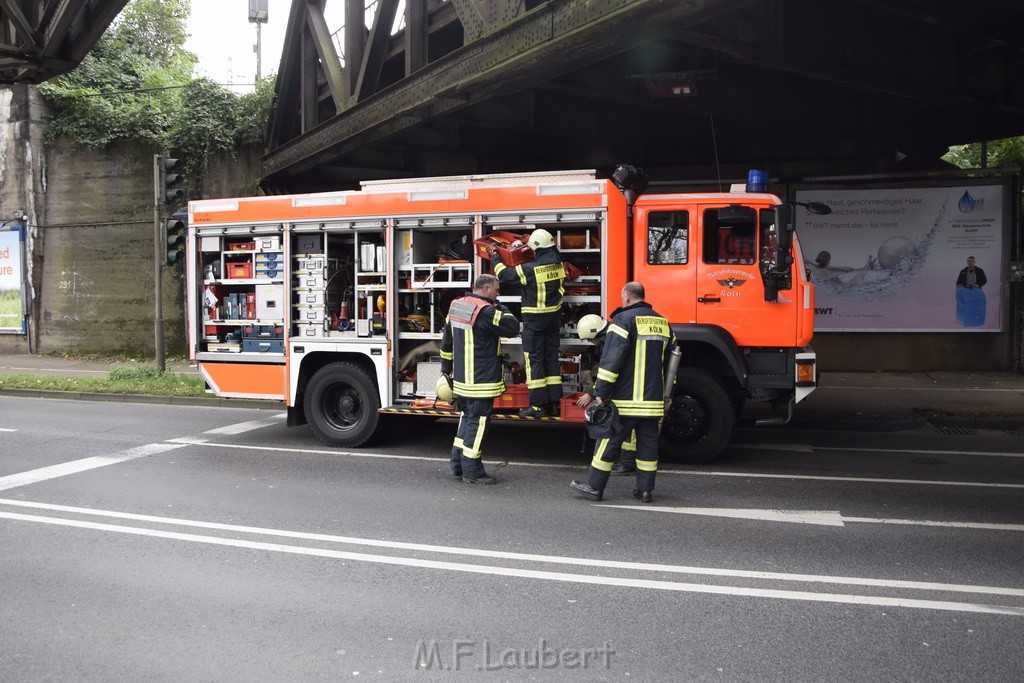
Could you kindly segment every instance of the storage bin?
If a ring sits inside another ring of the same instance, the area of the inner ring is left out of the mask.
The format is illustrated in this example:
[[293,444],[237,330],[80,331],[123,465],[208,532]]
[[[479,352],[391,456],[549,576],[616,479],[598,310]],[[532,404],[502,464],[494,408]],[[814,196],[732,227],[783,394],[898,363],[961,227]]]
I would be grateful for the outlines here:
[[259,252],[279,252],[281,248],[281,237],[276,235],[274,236],[264,236],[256,238],[256,247]]
[[[534,260],[534,253],[525,243],[529,236],[510,232],[494,231],[474,241],[478,257],[490,260],[489,247],[494,247],[498,252],[505,266],[514,266]],[[508,246],[517,241],[523,242],[522,246],[512,248]]]
[[248,279],[252,278],[252,263],[248,262],[244,262],[240,263],[227,263],[227,279]]
[[252,339],[246,338],[242,340],[242,351],[249,353],[284,353],[284,345],[282,339],[264,339],[254,338]]
[[562,421],[571,422],[577,422],[581,423],[585,422],[585,409],[578,407],[576,404],[580,397],[584,395],[584,392],[577,392],[563,397],[560,402],[560,416]]
[[517,409],[529,406],[529,396],[526,384],[508,384],[504,393],[494,399],[493,406],[496,409]]

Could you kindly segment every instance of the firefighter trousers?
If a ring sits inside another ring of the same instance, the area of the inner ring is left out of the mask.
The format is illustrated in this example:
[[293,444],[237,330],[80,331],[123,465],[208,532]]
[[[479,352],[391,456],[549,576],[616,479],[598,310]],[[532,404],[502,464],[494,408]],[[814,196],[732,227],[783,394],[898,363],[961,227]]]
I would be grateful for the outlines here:
[[486,475],[481,458],[483,441],[490,415],[493,409],[493,398],[470,398],[458,397],[461,414],[456,436],[453,443],[450,465],[453,473],[471,477],[481,477]]
[[620,456],[623,444],[634,430],[636,434],[636,449],[635,454],[637,471],[636,488],[642,491],[654,491],[658,460],[658,418],[644,417],[629,417],[620,415],[621,429],[613,436],[598,440],[589,470],[587,483],[596,490],[603,491],[608,481],[611,469]]
[[559,361],[561,312],[542,314],[523,314],[524,323],[522,337],[530,404],[537,407],[542,407],[550,403],[559,403],[562,397],[561,375]]

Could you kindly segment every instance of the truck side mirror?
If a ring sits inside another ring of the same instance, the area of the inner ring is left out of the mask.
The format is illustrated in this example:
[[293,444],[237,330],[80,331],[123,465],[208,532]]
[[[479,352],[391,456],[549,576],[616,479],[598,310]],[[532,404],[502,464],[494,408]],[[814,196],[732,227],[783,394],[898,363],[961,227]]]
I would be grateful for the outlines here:
[[[788,255],[792,247],[792,236],[795,229],[794,220],[794,208],[792,205],[784,204],[776,207],[776,224],[778,227],[778,244],[780,257],[783,253]],[[785,260],[780,258],[776,260],[776,270],[781,273],[788,272],[789,264],[782,262]]]

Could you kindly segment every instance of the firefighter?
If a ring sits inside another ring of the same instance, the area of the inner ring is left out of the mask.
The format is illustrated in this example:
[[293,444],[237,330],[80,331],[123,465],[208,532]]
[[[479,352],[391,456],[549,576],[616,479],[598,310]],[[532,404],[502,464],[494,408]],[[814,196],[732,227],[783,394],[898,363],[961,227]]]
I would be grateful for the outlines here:
[[600,502],[613,465],[629,432],[635,429],[637,442],[636,459],[637,477],[632,496],[645,503],[651,502],[658,462],[658,423],[670,403],[664,398],[664,372],[675,344],[675,338],[666,319],[655,312],[645,299],[644,285],[630,281],[622,289],[622,308],[618,310],[607,327],[606,338],[594,391],[596,403],[612,401],[617,408],[621,427],[615,434],[600,439],[597,443],[586,482],[572,481],[570,487],[581,496]]
[[[596,359],[592,371],[592,377],[597,377],[598,373],[600,356],[604,343],[608,324],[606,320],[597,314],[587,314],[580,319],[577,324],[577,332],[580,339],[593,341]],[[623,443],[621,449],[621,457],[614,465],[610,473],[613,476],[621,476],[630,474],[636,471],[635,459],[636,441],[636,430],[631,430],[628,437]],[[594,399],[594,392],[592,388],[578,399],[576,403],[577,407],[586,408]],[[582,452],[592,454],[596,441],[589,436],[589,432],[584,431],[585,442]],[[616,309],[611,316],[613,317],[622,309]]]
[[521,287],[521,308],[523,319],[522,341],[526,367],[530,406],[520,411],[520,417],[541,417],[558,414],[562,392],[560,367],[558,358],[563,288],[565,273],[561,256],[550,233],[543,229],[535,229],[530,236],[527,244],[536,253],[533,261],[512,267],[506,266],[496,251],[492,260],[494,273],[502,283]]
[[441,345],[441,371],[450,381],[461,415],[451,454],[451,474],[467,482],[489,485],[497,483],[495,478],[487,475],[481,457],[483,440],[494,399],[504,392],[500,338],[514,336],[519,330],[519,321],[497,299],[500,285],[495,275],[483,274],[474,281],[472,293],[452,302],[443,331]]

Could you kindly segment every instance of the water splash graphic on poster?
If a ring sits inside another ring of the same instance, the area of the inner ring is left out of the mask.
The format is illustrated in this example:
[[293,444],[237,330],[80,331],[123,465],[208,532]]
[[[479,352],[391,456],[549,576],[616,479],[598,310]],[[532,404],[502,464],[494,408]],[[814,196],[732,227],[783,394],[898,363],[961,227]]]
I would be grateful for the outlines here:
[[1002,325],[1003,237],[1006,229],[1003,185],[946,186],[887,189],[855,189],[803,190],[796,192],[797,202],[822,202],[832,207],[832,215],[822,216],[799,211],[797,229],[807,270],[815,287],[816,331],[896,331],[963,332],[1001,331]]

